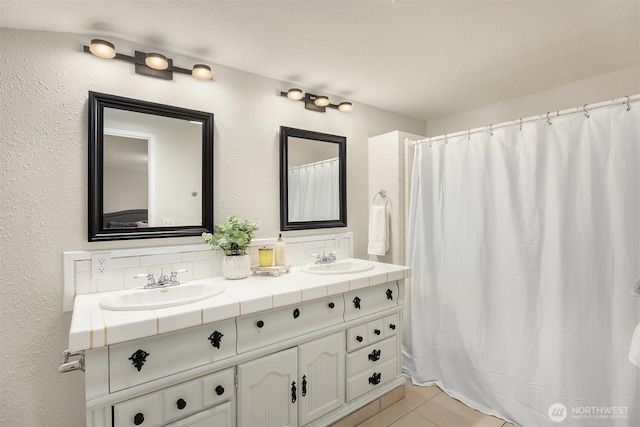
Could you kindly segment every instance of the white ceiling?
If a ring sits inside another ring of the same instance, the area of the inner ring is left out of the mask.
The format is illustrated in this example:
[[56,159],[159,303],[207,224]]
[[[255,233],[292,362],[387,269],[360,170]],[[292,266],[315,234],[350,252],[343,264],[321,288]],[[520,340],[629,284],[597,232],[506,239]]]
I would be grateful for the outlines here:
[[332,95],[422,119],[473,109],[559,87],[571,82],[637,66],[640,62],[640,1],[418,1],[400,0],[356,1],[303,0],[293,1],[192,1],[182,0],[142,1],[100,0],[62,1],[0,0],[0,27],[79,33],[91,36],[116,37],[199,58],[206,62],[233,67],[311,89],[318,93]]

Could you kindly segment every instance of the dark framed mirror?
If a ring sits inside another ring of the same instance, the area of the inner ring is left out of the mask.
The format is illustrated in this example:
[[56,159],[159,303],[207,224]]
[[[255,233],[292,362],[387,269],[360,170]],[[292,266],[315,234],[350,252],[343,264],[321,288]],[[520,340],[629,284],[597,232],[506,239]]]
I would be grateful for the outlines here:
[[283,231],[347,226],[346,183],[346,137],[287,127],[282,126],[280,130],[280,224]]
[[193,236],[213,231],[213,114],[209,113],[89,91],[89,201],[88,240],[96,241]]

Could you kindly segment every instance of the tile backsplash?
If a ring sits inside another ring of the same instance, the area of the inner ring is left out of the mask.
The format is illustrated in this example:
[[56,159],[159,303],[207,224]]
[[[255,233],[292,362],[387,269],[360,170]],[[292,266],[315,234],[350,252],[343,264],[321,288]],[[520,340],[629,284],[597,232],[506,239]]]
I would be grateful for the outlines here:
[[[221,275],[221,264],[224,253],[205,244],[194,244],[190,245],[168,246],[108,250],[63,252],[63,283],[64,289],[63,312],[72,311],[74,295],[113,291],[143,286],[147,281],[143,278],[133,278],[139,274],[153,273],[158,278],[162,268],[165,274],[184,268],[187,272],[178,274],[179,281],[185,281]],[[338,251],[338,259],[353,257],[353,232],[305,236],[285,237],[287,245],[287,263],[293,266],[299,266],[312,262],[311,254]],[[111,258],[111,270],[109,275],[104,277],[92,277],[92,254],[96,252],[108,254]],[[276,239],[254,239],[249,250],[253,265],[258,264],[258,248],[275,245]]]

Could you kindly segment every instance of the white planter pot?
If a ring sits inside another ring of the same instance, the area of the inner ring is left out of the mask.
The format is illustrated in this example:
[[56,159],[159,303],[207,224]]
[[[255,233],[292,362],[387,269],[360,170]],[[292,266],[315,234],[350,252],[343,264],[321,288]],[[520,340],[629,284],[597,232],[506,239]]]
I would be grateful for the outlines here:
[[248,277],[251,273],[251,259],[249,255],[238,255],[234,256],[224,256],[222,260],[222,273],[225,278],[234,280],[237,279],[242,279]]

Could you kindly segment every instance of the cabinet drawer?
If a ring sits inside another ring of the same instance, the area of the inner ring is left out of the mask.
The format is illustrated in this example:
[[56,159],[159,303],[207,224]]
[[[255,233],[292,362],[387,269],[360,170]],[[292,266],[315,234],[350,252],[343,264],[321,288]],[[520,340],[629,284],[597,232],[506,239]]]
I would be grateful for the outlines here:
[[202,397],[200,384],[198,380],[194,380],[164,389],[160,392],[162,396],[163,421],[166,422],[190,415],[202,409]]
[[119,427],[141,426],[148,427],[161,425],[162,421],[161,401],[161,397],[160,393],[152,393],[147,395],[142,396],[117,404],[113,406],[114,426]]
[[363,347],[369,344],[368,328],[367,324],[363,324],[347,329],[347,352],[349,352]]
[[348,378],[362,371],[367,370],[373,371],[379,366],[385,364],[388,360],[397,358],[397,342],[394,336],[383,341],[373,344],[347,355],[346,362],[346,373]]
[[397,377],[398,374],[397,363],[396,359],[392,359],[385,362],[377,367],[369,369],[353,376],[349,377],[348,376],[346,393],[347,401],[350,401]]
[[277,342],[330,326],[343,323],[344,302],[341,294],[331,297],[274,310],[237,319],[238,333],[238,340],[237,345],[238,353],[242,353]]
[[228,402],[209,409],[205,410],[187,418],[182,419],[170,424],[168,424],[164,427],[230,427],[234,425],[233,420],[233,409],[232,402]]
[[397,313],[388,316],[383,319],[383,336],[386,338],[391,336],[395,336],[399,330],[400,325],[399,324],[399,318]]
[[235,373],[233,367],[224,371],[218,372],[201,378],[202,391],[203,407],[208,407],[233,398],[235,391]]
[[391,282],[385,284],[372,287],[355,290],[344,294],[345,306],[345,312],[344,317],[346,322],[360,317],[394,307],[398,306],[398,286],[397,282]]
[[231,319],[226,321],[208,324],[184,330],[124,343],[110,345],[109,350],[109,367],[110,391],[114,392],[219,360],[235,355],[236,333],[235,321]]

